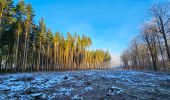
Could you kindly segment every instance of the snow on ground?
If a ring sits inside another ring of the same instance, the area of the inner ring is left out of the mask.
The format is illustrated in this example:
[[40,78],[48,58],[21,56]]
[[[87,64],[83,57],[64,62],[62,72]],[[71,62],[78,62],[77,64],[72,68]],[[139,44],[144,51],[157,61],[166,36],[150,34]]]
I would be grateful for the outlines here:
[[49,99],[47,100],[58,99],[68,100],[71,99],[73,100],[92,99],[96,100],[101,99],[109,99],[130,100],[137,99],[142,100],[147,99],[166,100],[170,100],[170,73],[150,72],[139,71],[129,70],[85,70],[83,71],[77,71],[55,72],[40,72],[26,73],[4,74],[0,74],[0,99],[4,100],[9,99],[19,99],[23,100],[38,99]]

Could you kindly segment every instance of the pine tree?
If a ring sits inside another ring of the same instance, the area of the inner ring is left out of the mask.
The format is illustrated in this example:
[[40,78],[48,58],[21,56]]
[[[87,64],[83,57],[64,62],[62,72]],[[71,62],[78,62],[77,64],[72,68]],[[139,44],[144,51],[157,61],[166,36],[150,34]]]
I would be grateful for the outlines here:
[[[4,59],[6,63],[5,64],[5,69],[11,69],[12,69],[13,63],[13,53],[15,40],[14,27],[14,23],[15,19],[14,14],[14,5],[12,0],[1,0],[0,3],[0,11],[1,9],[0,14],[0,64],[3,58]],[[0,67],[1,69],[1,65]],[[7,67],[8,65],[8,68]]]
[[58,69],[59,65],[58,67],[59,59],[59,46],[60,36],[58,31],[57,34],[56,32],[53,39],[54,47],[54,68],[55,70]]
[[24,1],[20,1],[16,6],[15,13],[16,20],[15,24],[16,28],[16,43],[15,48],[16,46],[15,57],[15,61],[16,67],[15,65],[15,70],[20,70],[16,68],[18,67],[16,66],[20,66],[18,63],[18,59],[19,49],[20,37],[23,29],[22,26],[24,23],[23,23],[25,15],[25,6]]
[[46,58],[46,65],[45,63],[46,67],[46,70],[50,70],[50,68],[49,68],[51,64],[50,61],[52,58],[50,55],[51,52],[49,51],[51,51],[52,43],[53,36],[51,30],[49,28],[46,35],[47,39],[46,40],[47,45]]
[[32,8],[30,4],[26,5],[26,18],[24,23],[25,29],[25,33],[24,48],[24,55],[23,62],[24,70],[23,68],[24,72],[27,68],[27,61],[28,57],[27,59],[28,53],[28,51],[29,47],[28,49],[29,45],[29,34],[32,28],[33,20],[34,15],[33,12]]

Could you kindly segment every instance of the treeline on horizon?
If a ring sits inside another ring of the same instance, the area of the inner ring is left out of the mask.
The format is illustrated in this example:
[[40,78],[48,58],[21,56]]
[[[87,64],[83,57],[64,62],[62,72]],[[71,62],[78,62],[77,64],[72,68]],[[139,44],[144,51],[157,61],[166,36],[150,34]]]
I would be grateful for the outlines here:
[[32,6],[29,4],[25,4],[23,0],[20,0],[15,6],[12,0],[0,0],[0,70],[3,71],[39,71],[44,70],[42,71],[55,70],[68,70],[91,69],[104,69],[110,67],[110,63],[111,57],[108,51],[100,50],[102,49],[92,50],[87,50],[92,44],[91,38],[84,35],[81,36],[75,33],[75,35],[71,35],[68,31],[66,38],[59,32],[53,34],[50,29],[46,27],[43,17],[39,22],[39,25],[35,24],[34,19],[35,15]]
[[150,7],[149,12],[150,18],[151,20],[144,23],[141,28],[140,30],[140,34],[131,40],[129,47],[125,50],[124,51],[121,56],[121,59],[125,68],[131,69],[135,69],[139,70],[143,69],[148,70],[156,70],[154,71],[161,70],[170,70],[170,2],[157,2]]

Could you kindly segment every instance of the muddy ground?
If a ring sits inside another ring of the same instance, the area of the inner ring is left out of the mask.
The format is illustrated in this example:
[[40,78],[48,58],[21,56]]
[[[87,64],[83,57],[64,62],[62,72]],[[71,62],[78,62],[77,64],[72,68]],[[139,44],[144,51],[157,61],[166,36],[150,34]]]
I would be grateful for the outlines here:
[[4,74],[0,74],[0,100],[6,100],[10,99],[15,100],[15,99],[26,100],[38,99],[47,100],[104,100],[148,100],[170,100],[170,72],[163,73],[165,72],[140,71],[130,70],[117,69],[119,70],[112,69],[110,70],[91,70],[77,71],[55,72],[40,72],[26,73]]

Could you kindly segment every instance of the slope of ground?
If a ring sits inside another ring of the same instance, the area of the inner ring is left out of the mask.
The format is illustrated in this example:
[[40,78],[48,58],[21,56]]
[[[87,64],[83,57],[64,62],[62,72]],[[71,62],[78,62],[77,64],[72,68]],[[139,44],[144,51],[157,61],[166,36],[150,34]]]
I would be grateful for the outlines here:
[[129,70],[122,70],[118,69],[116,70],[113,69],[109,70],[93,70],[77,71],[55,72],[40,72],[26,73],[4,74],[0,74],[0,99],[21,99],[25,100],[30,99],[42,99],[46,100],[46,99],[50,100],[54,99],[65,100],[70,100],[68,99],[77,100],[85,99],[94,100],[112,99],[125,100],[131,100],[135,99],[142,100],[150,99],[159,100],[170,100],[170,73],[148,72]]

